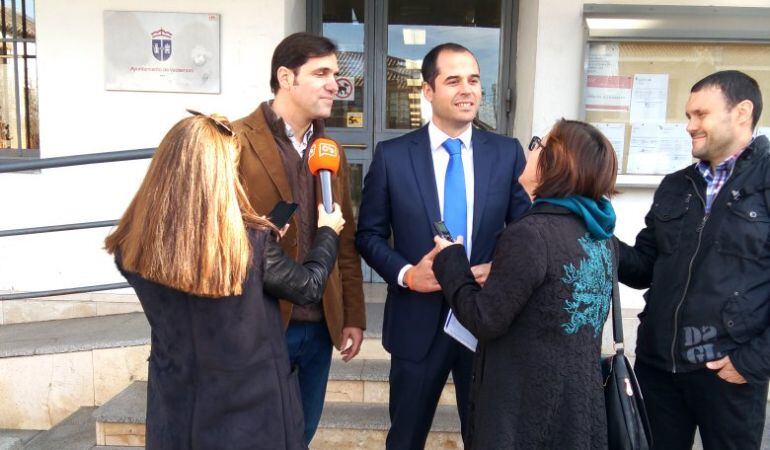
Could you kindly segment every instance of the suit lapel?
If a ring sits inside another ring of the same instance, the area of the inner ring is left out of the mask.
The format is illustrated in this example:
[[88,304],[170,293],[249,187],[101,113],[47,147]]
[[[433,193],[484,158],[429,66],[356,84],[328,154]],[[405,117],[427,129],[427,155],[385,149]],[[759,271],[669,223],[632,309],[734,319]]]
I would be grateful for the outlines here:
[[424,126],[419,132],[415,134],[414,138],[410,143],[409,153],[411,157],[413,167],[421,198],[426,210],[427,216],[432,223],[441,219],[434,169],[427,126]]
[[[480,225],[484,210],[493,166],[496,159],[496,152],[494,147],[487,145],[487,138],[486,133],[473,128],[472,135],[474,182],[474,198],[473,227],[472,236],[473,242],[477,242]],[[474,245],[474,249],[479,247]]]
[[261,109],[257,109],[245,120],[245,124],[250,128],[242,135],[250,143],[249,147],[256,155],[268,174],[271,180],[278,190],[282,200],[289,202],[294,201],[289,183],[285,173],[284,166],[277,145],[270,129],[267,124]]

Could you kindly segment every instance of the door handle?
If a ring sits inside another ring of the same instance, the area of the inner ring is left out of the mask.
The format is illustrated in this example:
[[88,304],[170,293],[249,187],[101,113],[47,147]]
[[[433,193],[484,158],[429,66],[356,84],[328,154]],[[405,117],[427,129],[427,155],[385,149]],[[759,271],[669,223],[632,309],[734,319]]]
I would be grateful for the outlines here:
[[366,144],[341,144],[341,147],[345,148],[356,149],[364,149],[368,148],[368,145]]

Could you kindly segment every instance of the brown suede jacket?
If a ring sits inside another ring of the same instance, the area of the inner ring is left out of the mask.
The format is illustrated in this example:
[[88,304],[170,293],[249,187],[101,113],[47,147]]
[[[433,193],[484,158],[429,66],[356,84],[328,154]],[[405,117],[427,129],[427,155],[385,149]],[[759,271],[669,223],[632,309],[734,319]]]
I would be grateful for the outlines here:
[[[332,177],[333,197],[341,206],[345,224],[339,240],[338,259],[329,277],[322,301],[325,318],[334,346],[339,349],[341,344],[341,334],[343,327],[357,327],[365,330],[366,325],[361,260],[354,244],[356,226],[351,202],[349,182],[349,166],[342,150],[339,173]],[[250,203],[258,214],[267,215],[278,201],[292,202],[293,198],[290,186],[285,173],[278,147],[262,111],[258,108],[249,115],[232,123],[242,146],[240,161],[240,175]],[[293,216],[288,232],[280,242],[286,254],[297,260],[297,223]],[[291,316],[292,304],[282,299],[280,303],[283,321],[286,327]],[[316,137],[323,135],[322,123],[314,123]],[[320,183],[316,184],[316,196],[320,204]]]

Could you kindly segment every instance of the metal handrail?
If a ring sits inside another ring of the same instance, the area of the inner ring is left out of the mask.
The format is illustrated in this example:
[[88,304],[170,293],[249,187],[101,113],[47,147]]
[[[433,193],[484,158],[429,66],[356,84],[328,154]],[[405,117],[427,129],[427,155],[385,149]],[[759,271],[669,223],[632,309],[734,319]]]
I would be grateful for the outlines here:
[[[30,160],[14,160],[6,161],[0,160],[0,173],[5,173],[75,166],[93,164],[125,161],[152,158],[156,148],[141,149],[88,154]],[[128,282],[83,286],[61,289],[4,294],[0,294],[0,301],[11,300],[17,300],[111,290],[129,287]],[[107,220],[105,221],[87,222],[5,230],[0,230],[0,237],[14,236],[87,229],[113,226],[117,224],[119,220]]]
[[26,292],[7,294],[0,294],[0,301],[11,300],[21,300],[26,299],[74,294],[119,289],[130,287],[128,283],[125,282],[121,283],[116,283],[97,285],[74,287],[76,288],[70,288],[51,290]]
[[4,230],[0,230],[0,237],[4,237],[55,232],[77,230],[115,226],[120,221],[116,220],[106,220],[108,221],[86,222],[67,224],[27,228]]
[[16,172],[73,166],[144,159],[151,158],[156,150],[155,148],[141,149],[98,153],[39,159],[21,160],[0,160],[0,173]]

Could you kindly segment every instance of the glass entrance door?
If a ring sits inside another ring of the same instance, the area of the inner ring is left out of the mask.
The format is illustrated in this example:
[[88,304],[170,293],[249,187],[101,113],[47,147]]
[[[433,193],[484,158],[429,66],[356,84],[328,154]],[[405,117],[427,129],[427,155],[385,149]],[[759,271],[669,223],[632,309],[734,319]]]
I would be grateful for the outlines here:
[[[308,0],[308,30],[328,37],[337,43],[340,72],[338,79],[340,89],[331,116],[326,122],[328,133],[344,147],[351,167],[351,182],[353,202],[357,214],[363,180],[377,142],[398,136],[425,125],[431,118],[430,104],[421,95],[422,80],[420,70],[423,56],[433,47],[443,42],[455,42],[468,48],[475,54],[480,66],[482,81],[482,104],[475,125],[506,135],[512,127],[512,90],[510,72],[515,57],[514,28],[514,0]],[[382,281],[370,268],[364,267],[364,281]]]
[[421,127],[429,121],[431,115],[430,106],[421,96],[422,79],[420,71],[423,56],[433,47],[446,42],[456,42],[470,49],[478,60],[482,77],[482,103],[478,116],[478,124],[487,129],[497,129],[501,32],[501,0],[452,1],[432,0],[417,2],[410,0],[389,0],[387,11],[387,45],[384,114],[383,126],[387,130],[408,130]]

